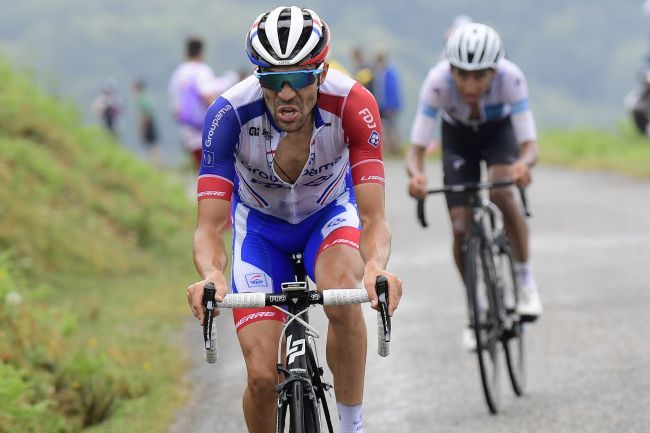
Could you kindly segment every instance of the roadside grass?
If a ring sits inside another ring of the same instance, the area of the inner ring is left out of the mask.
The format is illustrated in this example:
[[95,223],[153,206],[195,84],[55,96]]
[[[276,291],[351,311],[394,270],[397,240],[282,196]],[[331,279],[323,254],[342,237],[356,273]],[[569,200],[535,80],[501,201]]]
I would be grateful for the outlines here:
[[17,74],[0,60],[0,196],[0,433],[145,432],[166,431],[176,410],[186,397],[182,382],[187,360],[179,340],[182,321],[187,317],[184,288],[196,278],[191,259],[191,243],[194,224],[194,204],[187,198],[184,183],[158,172],[137,159],[98,128],[82,127],[75,107],[42,93],[26,74]]
[[592,170],[613,171],[628,175],[646,178],[650,178],[650,138],[639,135],[629,121],[624,121],[616,131],[603,131],[590,129],[570,130],[551,130],[540,135],[540,163],[544,164],[559,165],[581,170]]

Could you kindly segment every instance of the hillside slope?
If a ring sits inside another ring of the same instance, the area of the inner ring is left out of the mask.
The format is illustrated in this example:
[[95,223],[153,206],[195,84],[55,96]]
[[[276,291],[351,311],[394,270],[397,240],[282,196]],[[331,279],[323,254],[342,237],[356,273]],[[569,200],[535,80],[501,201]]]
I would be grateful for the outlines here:
[[75,107],[43,94],[25,74],[17,74],[0,61],[0,259],[0,432],[73,432],[93,425],[93,431],[155,431],[164,426],[181,399],[178,372],[184,366],[173,340],[185,311],[183,288],[195,277],[191,261],[191,241],[195,212],[181,185],[137,160],[99,129],[82,127]]

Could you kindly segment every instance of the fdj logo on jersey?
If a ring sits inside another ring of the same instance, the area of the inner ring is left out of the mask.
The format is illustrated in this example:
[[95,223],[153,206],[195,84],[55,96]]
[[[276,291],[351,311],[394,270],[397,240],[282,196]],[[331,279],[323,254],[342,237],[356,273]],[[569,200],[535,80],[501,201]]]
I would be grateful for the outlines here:
[[246,278],[247,284],[249,288],[262,287],[268,287],[268,283],[266,279],[266,276],[262,273],[253,273],[251,274],[246,274]]
[[368,143],[375,147],[378,147],[380,142],[380,134],[375,130],[373,130],[368,140]]

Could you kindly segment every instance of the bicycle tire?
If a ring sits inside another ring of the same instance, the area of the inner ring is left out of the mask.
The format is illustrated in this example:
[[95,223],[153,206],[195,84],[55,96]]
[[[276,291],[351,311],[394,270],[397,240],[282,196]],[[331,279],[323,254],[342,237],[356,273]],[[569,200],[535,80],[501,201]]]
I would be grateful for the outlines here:
[[[500,406],[500,379],[501,375],[500,348],[500,330],[490,278],[494,271],[494,266],[490,252],[482,249],[481,240],[478,236],[470,236],[466,244],[465,259],[465,281],[471,313],[470,322],[476,336],[476,350],[482,387],[486,403],[491,414],[497,414]],[[485,311],[483,308],[481,302],[483,298],[485,303]]]
[[292,384],[290,401],[287,408],[283,412],[289,411],[289,433],[320,433],[320,420],[317,401],[312,392],[311,396],[306,392],[303,384],[297,381]]
[[519,292],[513,264],[513,260],[507,242],[505,235],[502,235],[499,242],[500,246],[499,257],[500,275],[502,283],[502,295],[503,301],[507,314],[512,320],[510,324],[510,329],[507,329],[502,340],[510,381],[515,395],[522,396],[526,393],[527,373],[527,363],[525,335],[525,325],[515,313],[515,310],[519,296]]
[[289,412],[289,433],[305,433],[304,416],[303,384],[299,381],[296,381],[291,384],[291,391],[288,408]]

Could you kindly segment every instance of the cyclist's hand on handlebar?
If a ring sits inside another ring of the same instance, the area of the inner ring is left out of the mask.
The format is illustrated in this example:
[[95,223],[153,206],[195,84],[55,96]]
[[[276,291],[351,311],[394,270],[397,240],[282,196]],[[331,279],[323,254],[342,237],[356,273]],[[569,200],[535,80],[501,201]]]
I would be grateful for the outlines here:
[[409,194],[416,199],[420,199],[425,197],[427,193],[427,177],[423,174],[416,174],[411,177],[408,186]]
[[[223,272],[215,271],[204,279],[191,285],[187,289],[187,297],[188,303],[194,315],[202,325],[205,317],[205,308],[203,302],[203,289],[207,282],[214,282],[216,290],[215,301],[220,303],[227,292],[227,284]],[[215,315],[219,314],[218,309],[215,309]]]
[[531,182],[532,178],[530,169],[527,164],[521,161],[517,161],[511,165],[512,169],[513,180],[517,186],[524,187],[528,186]]
[[402,294],[402,281],[396,275],[384,270],[366,270],[364,276],[364,287],[367,291],[371,302],[372,309],[378,309],[378,298],[375,287],[376,279],[378,275],[384,275],[388,281],[388,311],[390,316],[392,316],[398,305]]

